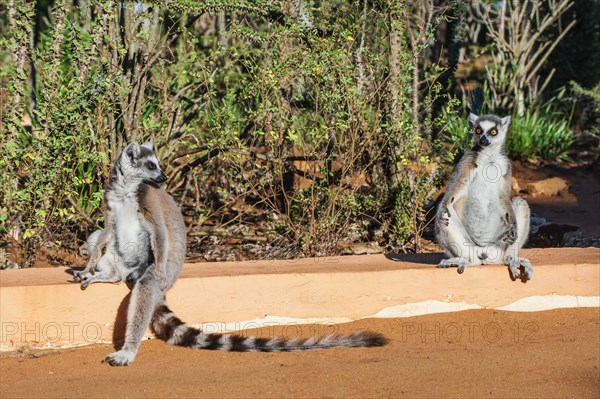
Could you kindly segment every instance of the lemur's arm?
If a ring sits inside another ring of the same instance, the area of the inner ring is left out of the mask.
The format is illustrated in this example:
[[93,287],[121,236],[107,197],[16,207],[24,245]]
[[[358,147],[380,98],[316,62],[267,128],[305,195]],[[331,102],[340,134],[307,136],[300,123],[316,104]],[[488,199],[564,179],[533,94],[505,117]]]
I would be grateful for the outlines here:
[[[103,251],[113,236],[113,220],[111,212],[108,208],[104,208],[105,228],[101,232],[92,249],[90,242],[88,237],[88,254],[90,258],[84,270],[83,271],[75,272],[72,282],[78,282],[82,283],[82,289],[85,289],[93,280],[91,276],[95,275],[97,266],[103,256]],[[105,270],[104,272],[105,276],[96,275],[95,281],[112,282],[118,281],[114,272]],[[109,275],[110,279],[106,279],[107,275]]]
[[446,205],[451,216],[457,216],[455,205],[460,200],[467,195],[469,186],[474,174],[472,169],[476,167],[474,156],[471,154],[467,154],[459,164],[448,185],[447,191],[444,197],[446,200]]
[[[477,167],[475,161],[476,154],[471,153],[467,153],[456,167],[448,185],[444,197],[437,215],[440,223],[448,228],[452,223],[452,235],[455,241],[460,237],[469,237],[468,240],[479,246],[480,244],[473,239],[467,231],[462,222],[463,218],[462,215],[463,209],[457,209],[457,204],[469,194],[469,187],[472,181],[474,174],[474,168]],[[442,237],[438,236],[439,241]],[[465,238],[459,240],[466,240]]]
[[94,274],[96,266],[103,254],[104,249],[112,237],[113,233],[113,218],[112,213],[108,207],[105,207],[104,210],[105,226],[97,240],[96,245],[92,248],[88,248],[90,257],[86,268],[84,271],[90,272]]
[[147,195],[148,186],[140,186],[140,192],[141,192],[139,205],[144,224],[150,235],[150,242],[154,260],[154,264],[150,266],[149,272],[156,273],[161,289],[166,289],[167,281],[167,251],[168,253],[167,227],[163,215],[163,211],[159,209],[161,205]]
[[517,240],[517,226],[516,217],[511,202],[510,196],[512,188],[512,179],[510,171],[502,177],[501,185],[501,204],[503,208],[502,211],[501,216],[507,227],[507,231],[500,239],[510,245],[511,245]]
[[166,231],[166,227],[163,220],[157,221],[155,220],[151,225],[150,230],[151,242],[151,246],[154,257],[154,267],[161,280],[160,284],[162,289],[164,279],[164,284],[166,284],[167,275],[166,271],[167,265],[167,238],[165,235]]

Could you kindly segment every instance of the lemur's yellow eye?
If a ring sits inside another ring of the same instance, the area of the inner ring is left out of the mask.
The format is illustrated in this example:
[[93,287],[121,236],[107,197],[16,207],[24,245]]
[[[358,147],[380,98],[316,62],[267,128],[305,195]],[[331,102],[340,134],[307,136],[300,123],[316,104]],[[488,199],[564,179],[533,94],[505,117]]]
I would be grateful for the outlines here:
[[482,133],[482,129],[478,127],[477,126],[475,133],[476,131],[476,134],[480,135]]
[[490,132],[491,135],[493,136],[497,135],[497,131],[496,129],[492,129]]

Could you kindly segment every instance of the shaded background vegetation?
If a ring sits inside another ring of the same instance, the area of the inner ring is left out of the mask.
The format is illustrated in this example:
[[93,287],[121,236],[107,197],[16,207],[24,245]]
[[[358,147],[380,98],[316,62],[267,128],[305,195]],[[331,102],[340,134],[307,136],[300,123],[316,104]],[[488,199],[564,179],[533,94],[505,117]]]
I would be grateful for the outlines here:
[[102,226],[102,190],[112,163],[127,142],[153,140],[169,179],[168,189],[180,203],[190,229],[190,250],[206,252],[225,241],[239,250],[230,252],[231,259],[259,257],[282,258],[339,254],[349,243],[370,242],[394,251],[415,251],[434,211],[435,200],[454,162],[470,145],[466,115],[469,110],[513,115],[513,128],[507,148],[511,158],[533,161],[567,159],[577,147],[585,144],[596,163],[600,93],[598,74],[600,0],[462,1],[317,1],[301,0],[248,2],[175,0],[162,2],[10,1],[0,7],[1,150],[0,203],[1,247],[10,246],[23,266],[30,266],[43,250],[64,249],[75,252],[89,232]]

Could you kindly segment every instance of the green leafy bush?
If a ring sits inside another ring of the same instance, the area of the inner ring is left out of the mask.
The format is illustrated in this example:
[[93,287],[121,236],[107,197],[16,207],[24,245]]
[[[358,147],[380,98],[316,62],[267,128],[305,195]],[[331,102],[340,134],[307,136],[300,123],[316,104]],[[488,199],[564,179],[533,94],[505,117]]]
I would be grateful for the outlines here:
[[[6,173],[0,175],[0,242],[15,238],[29,265],[41,247],[67,245],[72,249],[91,230],[101,226],[101,192],[109,174],[110,166],[127,142],[152,140],[169,177],[169,190],[178,198],[192,232],[205,224],[222,227],[234,225],[242,231],[262,225],[272,249],[266,256],[287,257],[336,254],[339,241],[375,241],[398,250],[418,250],[420,234],[428,220],[425,208],[442,183],[456,154],[471,145],[466,118],[456,118],[458,105],[451,80],[459,56],[446,53],[446,44],[455,45],[461,39],[449,37],[460,33],[465,3],[427,0],[420,2],[349,2],[338,0],[316,4],[304,1],[285,2],[175,1],[163,3],[59,1],[34,3],[9,2],[10,12],[0,13],[0,79],[7,90],[1,96],[0,165]],[[515,121],[508,151],[516,158],[559,157],[572,140],[561,122],[544,111],[531,110]],[[450,41],[437,39],[443,30]]]
[[586,124],[590,126],[591,133],[599,137],[600,137],[600,82],[590,89],[585,88],[573,81],[571,85],[573,90],[578,97],[578,102],[583,104],[582,108],[584,109],[582,117],[584,117]]
[[566,158],[566,151],[572,146],[574,139],[570,124],[570,118],[558,112],[554,112],[550,105],[545,108],[541,109],[526,110],[522,117],[515,116],[512,121],[511,127],[506,147],[509,155],[512,159],[531,160],[560,160]]
[[[567,151],[574,143],[574,138],[570,123],[570,118],[557,111],[550,105],[542,109],[526,110],[522,117],[513,116],[508,134],[505,148],[509,158],[514,159],[533,161],[543,160],[547,161],[566,159]],[[464,152],[473,146],[472,131],[467,116],[460,118],[456,118],[449,124],[446,135],[450,144],[449,161],[453,161],[453,155],[455,151]]]
[[[424,55],[434,40],[435,25],[443,22],[450,7],[426,8],[417,3],[384,2],[375,4],[334,1],[314,9],[300,1],[287,4],[263,2],[250,6],[243,3],[175,1],[171,5],[80,1],[75,4],[58,1],[39,5],[51,18],[38,20],[33,4],[10,4],[11,12],[1,15],[4,40],[0,77],[9,84],[9,101],[3,104],[1,165],[8,171],[0,177],[0,227],[4,240],[15,237],[30,265],[40,248],[68,244],[72,248],[101,222],[101,194],[112,163],[127,142],[153,140],[169,176],[169,188],[182,204],[192,231],[204,223],[222,226],[239,225],[242,230],[260,222],[268,227],[271,246],[279,248],[266,256],[281,257],[336,254],[338,241],[376,240],[402,249],[415,248],[425,219],[423,208],[440,184],[439,133],[455,111],[439,77],[446,71]],[[32,125],[25,129],[21,122],[24,114],[32,116]],[[422,23],[407,17],[418,10]],[[36,64],[35,79],[29,67]],[[32,35],[37,38],[32,49],[30,45]]]

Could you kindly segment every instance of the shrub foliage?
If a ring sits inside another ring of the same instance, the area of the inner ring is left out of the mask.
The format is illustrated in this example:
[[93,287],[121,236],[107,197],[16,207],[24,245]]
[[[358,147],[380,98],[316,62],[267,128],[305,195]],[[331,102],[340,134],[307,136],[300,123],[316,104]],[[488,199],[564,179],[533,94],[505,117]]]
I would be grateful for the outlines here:
[[101,226],[101,193],[113,161],[127,142],[152,140],[169,177],[169,189],[181,203],[192,233],[204,226],[238,226],[241,232],[259,224],[270,246],[269,258],[338,254],[340,241],[375,241],[399,250],[418,250],[420,234],[427,223],[427,212],[459,146],[449,130],[460,116],[454,78],[461,40],[467,40],[462,23],[468,8],[463,1],[351,2],[269,1],[241,2],[219,1],[119,2],[59,1],[12,1],[0,11],[0,77],[3,87],[1,109],[0,231],[4,241],[16,242],[23,250],[25,264],[31,264],[40,248],[63,247],[74,249],[89,231]]

